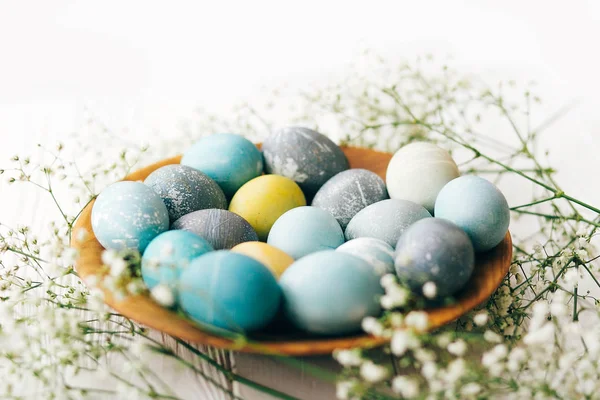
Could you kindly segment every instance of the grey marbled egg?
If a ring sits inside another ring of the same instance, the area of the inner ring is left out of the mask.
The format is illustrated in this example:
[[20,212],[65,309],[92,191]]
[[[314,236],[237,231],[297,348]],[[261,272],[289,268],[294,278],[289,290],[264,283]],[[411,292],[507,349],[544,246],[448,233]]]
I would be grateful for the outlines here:
[[152,172],[143,182],[152,188],[163,200],[168,210],[171,223],[183,216],[197,210],[216,208],[221,209],[227,209],[227,201],[223,192],[219,185],[204,173],[193,168],[184,165],[175,164],[162,167]]
[[311,205],[315,207],[323,209],[329,212],[336,218],[342,229],[345,229],[349,222],[359,211],[372,204],[388,198],[388,195],[385,183],[378,175],[370,171],[363,169],[350,169],[339,173],[327,181],[319,190],[314,197]]
[[296,181],[308,197],[312,197],[326,181],[338,173],[349,168],[349,163],[341,148],[324,135],[310,129],[301,127],[286,127],[275,132],[265,139],[262,146],[266,173],[282,175]]
[[450,221],[438,218],[428,218],[417,222],[405,231],[397,243],[395,255],[395,264],[396,272],[400,279],[407,283],[413,291],[420,293],[424,284],[431,281],[436,285],[438,298],[440,298],[454,294],[466,284],[473,272],[475,256],[474,249],[470,239],[462,229]]
[[366,261],[371,265],[378,274],[394,273],[394,248],[387,243],[379,239],[367,237],[362,237],[348,241],[337,248],[336,251],[343,252],[353,255]]
[[388,199],[370,205],[358,212],[352,219],[348,225],[345,232],[346,241],[360,237],[372,237],[382,240],[391,246],[395,246],[399,238],[408,227],[420,219],[432,217],[429,213],[423,206],[407,200],[393,199]]
[[250,241],[258,241],[258,237],[256,232],[247,221],[238,215],[228,211],[219,209],[204,209],[187,214],[176,220],[172,225],[171,229],[180,229],[190,231],[207,240],[215,250],[226,249],[230,249],[240,243]]

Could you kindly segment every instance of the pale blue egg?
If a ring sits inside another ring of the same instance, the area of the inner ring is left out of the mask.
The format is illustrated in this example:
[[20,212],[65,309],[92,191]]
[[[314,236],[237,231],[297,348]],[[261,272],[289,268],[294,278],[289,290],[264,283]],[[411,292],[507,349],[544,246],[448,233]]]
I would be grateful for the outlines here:
[[228,251],[221,250],[207,253],[193,260],[188,267],[181,273],[179,283],[179,302],[183,310],[194,320],[198,322],[237,332],[244,332],[257,330],[267,325],[277,313],[281,298],[281,291],[273,275],[268,268],[252,258],[241,254]]
[[428,282],[432,282],[436,285],[438,298],[454,294],[464,286],[470,278],[474,268],[475,255],[471,241],[464,231],[450,221],[437,218],[428,218],[416,222],[403,233],[397,244],[395,254],[395,266],[398,277],[407,284],[414,292],[421,293],[423,285]]
[[344,237],[343,232],[338,222],[331,214],[324,210],[315,207],[307,206],[295,208],[285,213],[275,221],[268,235],[267,243],[282,250],[291,256],[296,259],[315,252],[328,249],[334,249],[344,243]]
[[336,251],[347,253],[360,258],[368,262],[375,270],[378,274],[394,273],[394,248],[382,240],[368,237],[361,237],[348,241],[337,248]]
[[223,190],[227,197],[231,198],[242,185],[252,179],[261,175],[263,171],[263,161],[262,154],[252,142],[240,135],[228,133],[221,133],[203,137],[184,153],[180,164],[194,168],[204,173],[214,180]]
[[163,200],[169,212],[171,223],[183,216],[197,210],[216,208],[217,209],[227,209],[227,200],[222,190],[217,183],[202,172],[190,167],[176,164],[161,167],[154,171],[144,180],[144,184],[150,186]]
[[507,233],[510,221],[510,210],[506,199],[500,190],[490,182],[482,178],[468,175],[454,179],[444,186],[438,195],[435,205],[435,216],[451,221],[464,230],[470,238],[477,253],[492,249],[500,243]]
[[284,314],[295,326],[311,333],[333,335],[359,332],[363,318],[370,316],[378,316],[381,311],[379,299],[384,292],[380,284],[380,277],[366,261],[346,253],[328,250],[311,254],[293,263],[281,276],[280,283],[284,299],[283,304]]
[[346,239],[349,240],[361,237],[370,237],[379,239],[384,241],[391,246],[395,246],[399,238],[408,227],[420,219],[432,217],[430,213],[422,206],[411,201],[398,199],[388,199],[370,205],[358,212],[352,219],[346,228],[345,235]]
[[94,202],[92,213],[92,228],[96,237],[103,247],[113,249],[137,249],[142,253],[152,239],[169,228],[169,215],[166,207],[159,195],[143,183],[130,181],[115,182],[103,190]]
[[143,254],[141,265],[142,278],[150,290],[159,284],[165,284],[174,289],[176,289],[179,276],[182,270],[186,268],[192,260],[205,253],[213,250],[212,246],[204,239],[197,235],[191,232],[180,230],[173,230],[162,233],[152,240],[145,250]]

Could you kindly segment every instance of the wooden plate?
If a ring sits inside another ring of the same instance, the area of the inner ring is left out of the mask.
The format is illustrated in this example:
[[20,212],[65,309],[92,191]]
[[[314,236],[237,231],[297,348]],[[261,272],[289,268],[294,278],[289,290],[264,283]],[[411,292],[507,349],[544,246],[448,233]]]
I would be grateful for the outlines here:
[[[289,355],[306,355],[327,354],[336,349],[359,347],[372,347],[385,343],[386,339],[363,335],[338,337],[292,336],[261,335],[249,342],[239,342],[202,330],[199,326],[170,310],[163,308],[146,295],[131,296],[122,301],[116,301],[108,290],[104,289],[106,303],[123,315],[142,324],[187,341],[228,349],[247,352]],[[512,246],[510,234],[508,232],[503,242],[489,252],[477,255],[476,266],[472,277],[464,290],[457,294],[455,304],[438,308],[427,309],[430,329],[438,328],[455,320],[486,300],[498,287],[508,272],[512,256]],[[79,250],[79,258],[77,262],[77,271],[83,280],[97,276],[102,270],[101,255],[103,248],[93,234],[91,226],[91,214],[93,202],[85,208],[75,225],[74,232],[83,227],[89,234],[84,241],[73,241],[73,246]],[[392,155],[363,148],[347,147],[343,149],[349,160],[352,168],[362,168],[370,170],[385,178],[386,169]],[[177,156],[159,162],[130,174],[124,179],[133,181],[145,179],[151,172],[165,165],[179,163],[181,157]]]

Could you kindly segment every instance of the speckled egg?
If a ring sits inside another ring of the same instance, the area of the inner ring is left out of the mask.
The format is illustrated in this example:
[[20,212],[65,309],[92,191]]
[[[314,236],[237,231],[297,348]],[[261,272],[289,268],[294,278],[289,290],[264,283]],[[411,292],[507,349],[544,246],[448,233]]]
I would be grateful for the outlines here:
[[329,212],[336,218],[342,229],[345,229],[352,218],[362,209],[374,203],[388,198],[387,190],[384,181],[376,174],[370,171],[363,169],[351,169],[339,173],[326,182],[319,190],[314,197],[311,205],[325,210]]
[[341,148],[324,135],[310,129],[301,127],[287,127],[277,131],[265,139],[262,146],[265,164],[265,172],[285,176],[297,182],[306,194],[311,197],[318,191],[323,184],[336,174],[349,168],[349,163]]
[[378,316],[381,311],[379,297],[384,293],[380,283],[380,277],[368,263],[361,259],[346,253],[328,250],[311,254],[295,262],[285,271],[280,280],[280,285],[284,298],[283,307],[286,317],[298,328],[315,334],[336,335],[360,331],[362,319],[368,316]]
[[394,273],[394,248],[382,240],[368,237],[361,237],[346,242],[337,248],[336,251],[353,255],[364,260],[370,264],[378,274]]
[[215,251],[203,255],[197,258],[181,273],[179,283],[179,302],[183,310],[193,319],[198,322],[237,332],[244,332],[257,330],[268,324],[277,313],[281,298],[281,291],[271,271],[253,258],[240,254],[228,251]]
[[141,265],[142,278],[150,290],[160,283],[165,284],[175,289],[178,281],[179,276],[182,270],[186,268],[192,260],[205,253],[213,250],[212,246],[204,239],[193,233],[188,231],[178,230],[173,230],[162,233],[152,240],[145,250],[143,254]]
[[293,208],[306,205],[306,201],[303,193],[299,186],[291,179],[277,175],[264,175],[253,179],[242,186],[236,193],[232,199],[228,210],[243,217],[254,228],[258,235],[260,240],[266,241],[272,226],[279,217],[287,211]]
[[143,252],[152,239],[169,228],[169,215],[166,207],[161,198],[152,189],[140,182],[123,181],[114,183],[103,190],[94,202],[91,221],[93,231],[98,241],[107,249],[119,249],[132,248]]
[[271,230],[268,237],[267,243],[283,251],[296,259],[321,250],[334,249],[344,243],[344,234],[339,224],[333,216],[324,210],[314,207],[306,206],[292,209],[284,214],[276,221]]
[[508,230],[510,219],[510,210],[506,199],[500,190],[494,185],[485,179],[474,176],[463,176],[448,183],[439,194],[435,207],[435,216],[452,221],[466,232],[473,243],[475,250],[480,252],[492,249],[502,241]]
[[429,212],[433,213],[436,197],[444,185],[459,176],[459,171],[457,165],[447,151],[433,144],[424,142],[414,142],[403,147],[395,153],[388,166],[386,176],[386,182],[389,195],[391,199],[402,199],[412,201],[425,207]]
[[260,152],[253,143],[240,135],[228,133],[221,133],[204,137],[198,141],[184,153],[180,164],[200,170],[211,178],[220,186],[227,197],[231,198],[238,189],[246,182],[262,174],[263,170],[263,160]]
[[207,240],[215,250],[229,249],[240,243],[250,241],[258,241],[258,236],[254,230],[248,222],[238,215],[225,210],[215,209],[208,209],[193,212],[182,217],[175,221],[172,225],[172,229],[180,229],[192,232]]
[[143,182],[157,192],[164,202],[169,212],[170,221],[173,222],[182,216],[197,210],[214,208],[223,209],[227,209],[227,201],[223,192],[216,182],[203,173],[193,168],[183,165],[174,164],[162,167],[152,172]]
[[281,275],[294,261],[294,259],[286,253],[281,250],[266,243],[260,242],[244,242],[232,248],[231,251],[246,255],[255,259],[260,262],[268,268],[269,268],[276,278],[279,279]]
[[395,254],[395,266],[397,275],[402,281],[406,282],[413,291],[420,293],[424,284],[431,281],[436,285],[438,298],[452,295],[465,285],[473,272],[475,256],[473,247],[469,238],[462,229],[449,221],[437,218],[428,218],[417,222],[405,231],[397,243]]
[[420,205],[407,200],[389,199],[373,204],[363,209],[354,216],[348,225],[345,232],[346,239],[349,240],[361,237],[370,237],[382,240],[391,246],[395,246],[399,238],[408,227],[420,219],[431,217],[428,211]]

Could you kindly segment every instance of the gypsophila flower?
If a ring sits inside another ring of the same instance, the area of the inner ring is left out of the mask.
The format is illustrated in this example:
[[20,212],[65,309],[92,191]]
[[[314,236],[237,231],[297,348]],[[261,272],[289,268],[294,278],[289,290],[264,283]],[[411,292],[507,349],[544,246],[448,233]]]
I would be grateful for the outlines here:
[[483,326],[487,324],[488,320],[488,316],[487,312],[483,311],[476,314],[473,318],[473,322],[478,326]]
[[172,290],[167,285],[163,284],[159,284],[152,288],[150,293],[152,298],[161,305],[165,307],[170,307],[174,305],[175,301],[175,297]]
[[393,379],[392,383],[392,387],[395,392],[400,394],[404,398],[409,399],[417,397],[420,393],[419,382],[415,379],[410,377],[404,376],[398,376]]
[[360,374],[367,382],[374,383],[380,382],[385,379],[389,376],[389,370],[383,366],[375,364],[371,361],[365,361],[360,367]]
[[448,352],[454,355],[458,356],[462,356],[466,353],[467,347],[467,343],[463,340],[460,339],[448,344],[447,348]]
[[429,281],[425,283],[422,288],[423,294],[426,298],[432,299],[436,297],[437,293],[437,287],[434,282]]
[[394,332],[391,342],[391,350],[394,355],[399,356],[403,355],[407,350],[413,349],[417,348],[420,344],[419,340],[412,331],[404,330],[398,330]]
[[359,349],[353,349],[351,350],[337,350],[333,352],[333,356],[341,365],[346,366],[360,366],[363,360]]
[[338,399],[347,400],[356,399],[357,397],[352,394],[357,386],[357,381],[341,381],[336,383],[336,396]]
[[502,341],[502,337],[496,333],[490,330],[486,330],[484,334],[484,338],[487,342],[494,343],[499,343]]
[[412,311],[407,314],[405,318],[405,322],[406,326],[416,329],[418,331],[423,331],[427,329],[428,325],[428,316],[426,312],[420,311]]

